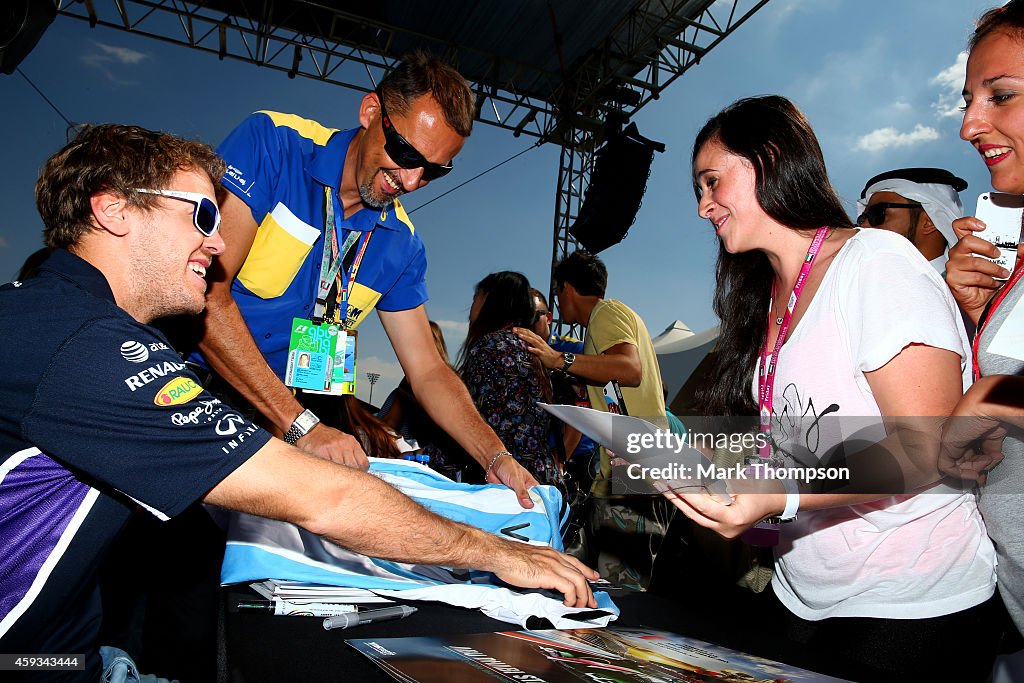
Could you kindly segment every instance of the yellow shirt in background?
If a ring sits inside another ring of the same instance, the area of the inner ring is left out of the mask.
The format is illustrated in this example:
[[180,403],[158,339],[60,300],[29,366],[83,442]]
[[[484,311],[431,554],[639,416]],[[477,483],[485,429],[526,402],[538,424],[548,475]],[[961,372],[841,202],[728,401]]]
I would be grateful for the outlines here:
[[[668,427],[660,369],[650,335],[643,321],[632,309],[617,300],[603,299],[593,308],[588,325],[583,354],[598,355],[621,343],[629,343],[637,348],[641,362],[642,379],[638,387],[620,387],[627,414],[649,421],[664,430]],[[601,458],[601,472],[594,486],[595,495],[608,495],[610,490],[611,465],[606,452],[602,447]],[[593,409],[608,411],[608,407],[602,386],[588,385],[588,395]]]

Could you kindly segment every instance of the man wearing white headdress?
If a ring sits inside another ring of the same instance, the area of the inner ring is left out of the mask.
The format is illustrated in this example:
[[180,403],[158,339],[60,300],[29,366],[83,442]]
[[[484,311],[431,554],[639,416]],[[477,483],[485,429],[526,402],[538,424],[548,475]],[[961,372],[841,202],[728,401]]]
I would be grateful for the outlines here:
[[866,184],[857,203],[858,214],[857,225],[885,229],[902,235],[912,242],[915,246],[940,274],[944,274],[948,249],[958,241],[951,223],[964,214],[959,195],[968,185],[966,181],[943,169],[933,168],[908,168],[889,171],[871,178]]

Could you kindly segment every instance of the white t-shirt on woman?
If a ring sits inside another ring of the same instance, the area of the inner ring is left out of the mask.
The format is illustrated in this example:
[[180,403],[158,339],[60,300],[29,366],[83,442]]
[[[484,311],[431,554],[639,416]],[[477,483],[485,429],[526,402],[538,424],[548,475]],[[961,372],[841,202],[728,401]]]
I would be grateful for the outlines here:
[[[864,374],[881,368],[911,343],[951,350],[960,355],[964,390],[970,385],[969,347],[958,309],[944,282],[905,238],[882,230],[861,230],[839,250],[798,326],[792,329],[779,357],[774,388],[772,430],[783,451],[805,449],[819,459],[856,426],[881,438],[880,412]],[[783,525],[772,586],[781,602],[801,619],[816,620],[831,617],[925,618],[957,612],[983,602],[995,592],[995,556],[973,494],[935,485],[922,494],[894,496],[868,503],[800,513],[796,521]],[[823,415],[829,415],[807,435],[806,424]],[[795,428],[801,418],[804,430]]]

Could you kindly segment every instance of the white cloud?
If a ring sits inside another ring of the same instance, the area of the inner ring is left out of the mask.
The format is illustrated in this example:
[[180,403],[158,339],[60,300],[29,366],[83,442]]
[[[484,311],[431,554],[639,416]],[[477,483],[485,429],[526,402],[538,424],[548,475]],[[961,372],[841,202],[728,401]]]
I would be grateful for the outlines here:
[[91,65],[96,66],[115,63],[125,65],[132,65],[140,63],[149,56],[145,53],[127,48],[109,45],[93,41],[98,51],[86,54],[82,57],[82,61]]
[[959,108],[963,105],[962,90],[965,82],[968,53],[964,51],[959,53],[954,64],[942,70],[930,80],[930,84],[939,86],[941,91],[936,102],[932,105],[940,117],[960,117],[962,113]]
[[[442,330],[446,332],[451,332],[455,334],[453,336],[465,337],[468,331],[468,321],[437,320],[435,321]],[[446,333],[446,342],[448,336]]]
[[[777,30],[793,15],[799,12],[806,14],[833,14],[842,7],[842,0],[774,0],[765,7],[758,10],[758,15],[766,15],[764,19],[758,20],[771,23],[772,30]],[[737,15],[741,10],[745,11],[752,3],[745,4],[739,3],[740,7],[732,0],[721,0],[712,7],[719,7],[726,12],[732,11],[735,6]]]
[[[852,106],[861,108],[865,99],[860,94],[879,88],[878,67],[886,53],[886,42],[879,36],[871,36],[850,45],[836,45],[834,51],[826,51],[816,58],[817,67],[805,67],[786,90],[798,102],[813,102],[850,103],[841,105],[842,110]],[[773,2],[765,7],[772,7]]]
[[137,65],[148,58],[148,54],[127,48],[109,45],[95,41],[92,42],[98,50],[81,55],[82,62],[99,70],[111,81],[120,85],[131,85],[136,82],[126,80],[114,71],[114,67],[131,66]]
[[107,45],[102,43],[96,42],[97,47],[106,55],[115,61],[124,64],[137,64],[149,56],[144,53],[127,48]]
[[903,133],[892,127],[880,128],[860,137],[857,142],[856,149],[860,151],[876,152],[895,147],[904,147],[939,139],[939,132],[933,128],[918,123],[911,132]]

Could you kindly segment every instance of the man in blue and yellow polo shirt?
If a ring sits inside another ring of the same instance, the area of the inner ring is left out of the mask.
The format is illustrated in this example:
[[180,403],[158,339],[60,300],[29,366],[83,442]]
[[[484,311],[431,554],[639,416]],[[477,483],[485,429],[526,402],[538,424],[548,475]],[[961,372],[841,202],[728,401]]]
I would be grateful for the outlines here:
[[[220,260],[221,272],[212,274],[203,333],[195,359],[225,379],[292,443],[310,453],[365,470],[369,462],[355,437],[320,424],[283,382],[294,318],[335,321],[350,331],[375,307],[408,379],[432,417],[480,463],[490,481],[513,487],[525,507],[532,507],[527,489],[537,482],[507,452],[500,440],[479,416],[461,381],[436,352],[424,307],[426,299],[424,246],[397,198],[446,174],[470,133],[475,111],[473,92],[459,73],[436,58],[419,52],[402,61],[359,105],[359,127],[342,132],[290,114],[257,111],[233,131],[217,150],[229,165],[222,184],[228,191],[222,204],[224,241],[230,246]],[[334,312],[330,305],[348,297]]]

